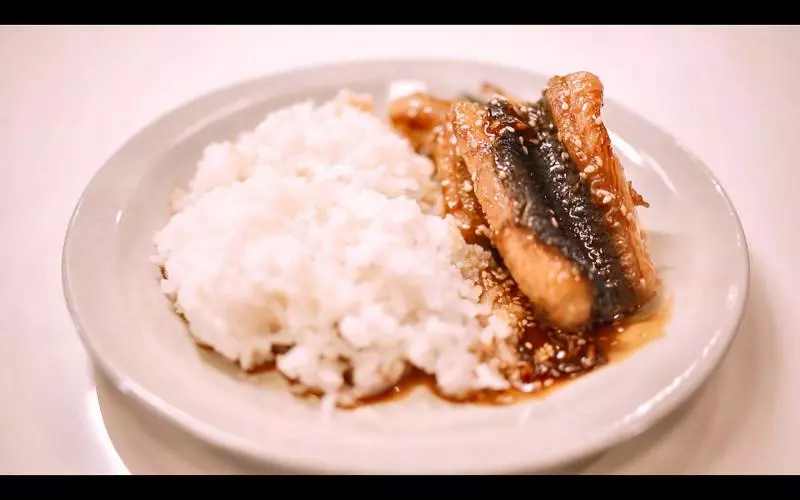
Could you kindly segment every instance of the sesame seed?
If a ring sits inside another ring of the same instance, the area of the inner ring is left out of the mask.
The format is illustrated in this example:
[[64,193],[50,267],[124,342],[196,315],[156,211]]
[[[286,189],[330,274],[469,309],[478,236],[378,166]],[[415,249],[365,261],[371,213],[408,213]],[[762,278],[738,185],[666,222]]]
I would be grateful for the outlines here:
[[634,215],[633,212],[628,212],[628,214],[626,216],[627,219],[631,221],[635,220],[634,219]]
[[511,133],[515,132],[515,129],[513,127],[509,126],[505,126],[503,130],[508,132]]
[[584,112],[586,112],[589,108],[589,103],[587,102],[585,102],[582,107],[581,111]]
[[587,178],[587,177],[586,173],[582,172],[579,172],[579,176],[582,180],[586,180]]
[[580,138],[575,138],[574,142],[577,148],[578,147],[582,147],[582,142]]
[[483,120],[481,119],[477,119],[475,122],[475,126],[479,127],[483,125]]
[[626,216],[627,214],[627,208],[624,204],[620,206],[620,210],[623,216]]
[[603,198],[602,202],[603,204],[607,204],[611,202],[613,198],[611,195],[607,195]]
[[432,108],[430,106],[426,106],[424,107],[423,108],[423,113],[430,113],[432,112]]
[[563,103],[562,101],[561,108],[563,110],[567,110],[568,108],[568,104],[564,101]]
[[595,155],[594,160],[597,165],[602,167],[603,163],[603,161],[601,157],[600,156],[596,156]]
[[551,225],[552,223],[553,227],[558,228],[559,226],[558,222],[555,218],[551,218]]
[[646,286],[646,280],[643,278],[641,278],[640,281],[640,283],[642,287]]
[[565,152],[562,152],[561,154],[561,158],[563,161],[567,161],[569,158],[569,154]]
[[518,138],[518,140],[520,144],[520,145],[524,144],[524,138],[521,134]]
[[451,145],[456,145],[457,143],[457,139],[454,135],[450,137],[450,141],[449,141]]
[[528,153],[528,149],[527,147],[523,145],[522,147],[523,153],[527,155]]
[[468,130],[469,128],[470,127],[466,124],[463,124],[459,127],[463,130]]
[[614,194],[604,189],[598,189],[597,188],[596,193],[599,197],[600,195],[605,196],[610,196],[612,199],[615,198]]
[[595,117],[595,121],[594,119],[596,125],[600,125],[602,122],[602,120],[600,116]]
[[584,170],[585,173],[588,174],[594,173],[597,169],[597,167],[593,165],[588,165]]

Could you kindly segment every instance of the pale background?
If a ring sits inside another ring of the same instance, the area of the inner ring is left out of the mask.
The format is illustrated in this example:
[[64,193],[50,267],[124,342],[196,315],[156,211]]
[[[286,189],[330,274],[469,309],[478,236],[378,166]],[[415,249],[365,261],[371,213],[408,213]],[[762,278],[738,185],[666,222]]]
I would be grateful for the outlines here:
[[673,134],[714,171],[738,208],[750,246],[752,265],[751,295],[739,335],[721,368],[689,404],[643,436],[569,470],[598,473],[800,473],[800,331],[800,321],[797,152],[800,147],[800,31],[796,28],[612,28],[594,29],[501,27],[476,30],[449,28],[343,28],[316,30],[252,28],[128,28],[0,28],[0,395],[0,473],[135,473],[270,472],[264,467],[226,455],[199,442],[157,418],[94,374],[66,312],[61,290],[60,255],[65,228],[72,209],[89,178],[128,137],[166,111],[215,88],[274,71],[317,63],[368,57],[425,56],[470,58],[515,65],[550,74],[584,69],[597,73],[607,86],[607,94]]

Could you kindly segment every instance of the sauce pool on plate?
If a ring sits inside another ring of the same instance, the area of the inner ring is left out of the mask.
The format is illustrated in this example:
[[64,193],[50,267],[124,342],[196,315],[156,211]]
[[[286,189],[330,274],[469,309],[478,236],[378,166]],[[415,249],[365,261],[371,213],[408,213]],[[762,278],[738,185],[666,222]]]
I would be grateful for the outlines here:
[[558,350],[548,359],[537,362],[532,359],[535,352],[542,349],[551,350],[543,346],[557,344],[551,339],[559,333],[535,324],[524,332],[525,341],[520,343],[520,349],[529,352],[528,365],[532,371],[525,384],[505,391],[482,391],[462,400],[456,400],[444,396],[438,391],[433,377],[419,370],[414,370],[388,391],[374,397],[363,400],[358,406],[378,404],[399,401],[420,389],[429,391],[444,399],[456,403],[468,403],[488,405],[507,405],[530,399],[544,397],[573,380],[611,363],[620,362],[650,342],[663,336],[665,328],[669,321],[672,309],[672,299],[663,298],[632,315],[591,332],[575,337],[585,341],[585,353],[593,354],[596,359],[591,365],[569,373],[558,371],[554,375],[551,368],[546,373],[540,367],[540,373],[536,373],[536,366],[553,366]]

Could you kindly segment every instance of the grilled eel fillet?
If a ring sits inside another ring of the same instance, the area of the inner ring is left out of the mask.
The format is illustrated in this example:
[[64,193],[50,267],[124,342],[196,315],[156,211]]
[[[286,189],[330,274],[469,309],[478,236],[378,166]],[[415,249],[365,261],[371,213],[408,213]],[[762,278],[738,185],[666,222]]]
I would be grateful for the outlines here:
[[453,107],[458,148],[473,179],[476,196],[488,221],[494,243],[519,287],[528,296],[544,319],[557,327],[569,330],[582,330],[609,321],[634,310],[656,296],[657,279],[637,219],[636,206],[645,204],[626,179],[601,119],[602,85],[595,75],[583,72],[551,79],[541,98],[535,103],[517,102],[501,97],[492,98],[487,106],[466,102],[456,102]]
[[586,178],[594,203],[601,208],[604,224],[607,228],[612,245],[622,266],[625,280],[633,290],[638,304],[643,304],[654,298],[657,292],[658,280],[641,228],[636,206],[648,207],[647,202],[635,190],[625,176],[623,166],[613,151],[611,141],[602,120],[603,86],[596,76],[587,72],[578,72],[561,77],[554,77],[549,81],[546,96],[550,103],[555,126],[559,132],[559,139],[566,148],[574,165]]
[[390,113],[395,129],[407,135],[418,150],[434,158],[448,211],[456,217],[468,242],[495,246],[520,289],[530,299],[542,319],[561,329],[580,330],[604,323],[635,309],[656,296],[657,280],[637,218],[636,206],[648,206],[625,178],[623,168],[614,153],[600,114],[603,90],[600,81],[590,73],[581,72],[551,79],[540,100],[534,103],[521,102],[493,86],[485,84],[481,93],[496,96],[487,102],[473,98],[453,103],[418,93],[394,104]]

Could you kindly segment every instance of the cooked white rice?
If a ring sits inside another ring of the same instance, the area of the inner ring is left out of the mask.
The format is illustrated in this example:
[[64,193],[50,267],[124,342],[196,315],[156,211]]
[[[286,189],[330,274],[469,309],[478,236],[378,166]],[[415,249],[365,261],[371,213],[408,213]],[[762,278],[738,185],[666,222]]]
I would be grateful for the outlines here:
[[477,301],[481,293],[474,280],[483,250],[465,243],[451,219],[439,216],[439,188],[431,179],[433,164],[418,154],[381,119],[371,113],[368,101],[346,92],[319,107],[308,101],[272,113],[254,130],[232,142],[212,144],[205,151],[188,191],[175,196],[175,214],[155,238],[157,261],[167,273],[161,287],[188,321],[192,336],[248,370],[274,359],[278,370],[294,381],[343,402],[380,392],[396,384],[410,364],[434,375],[442,393],[460,397],[474,389],[507,387],[507,381],[472,352],[475,345],[508,335],[508,328]]

